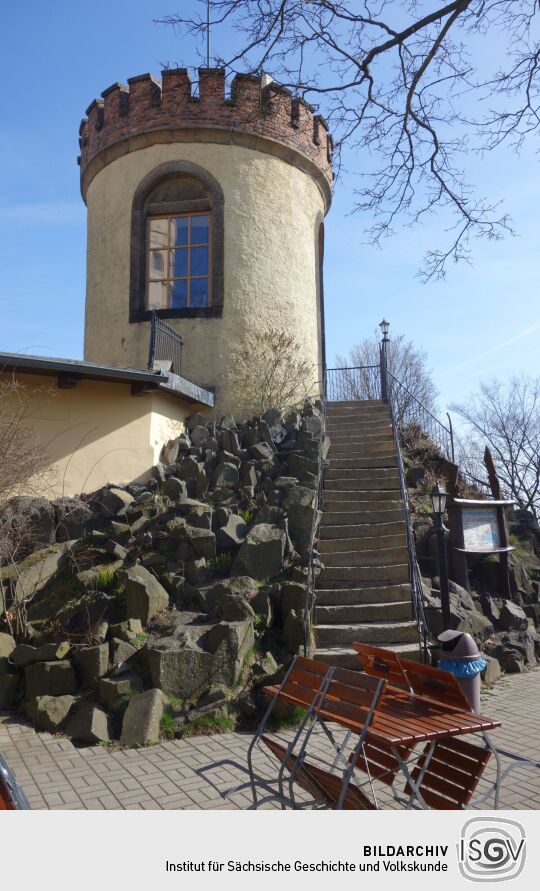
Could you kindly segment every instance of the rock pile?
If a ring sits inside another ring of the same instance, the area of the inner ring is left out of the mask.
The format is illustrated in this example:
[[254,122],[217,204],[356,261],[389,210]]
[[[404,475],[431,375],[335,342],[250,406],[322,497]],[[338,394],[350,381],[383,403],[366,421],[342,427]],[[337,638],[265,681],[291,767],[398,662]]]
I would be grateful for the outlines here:
[[130,746],[157,740],[164,718],[178,731],[199,712],[207,716],[235,708],[248,715],[255,708],[248,678],[263,679],[302,647],[305,639],[306,578],[311,534],[319,519],[316,503],[322,428],[319,406],[311,404],[284,417],[274,410],[241,425],[228,415],[218,425],[203,415],[192,416],[184,433],[164,446],[161,463],[153,468],[148,480],[125,487],[111,485],[89,495],[49,502],[45,499],[14,499],[0,518],[4,548],[23,557],[0,566],[0,709],[21,707],[39,730],[62,731],[84,744],[116,740]]

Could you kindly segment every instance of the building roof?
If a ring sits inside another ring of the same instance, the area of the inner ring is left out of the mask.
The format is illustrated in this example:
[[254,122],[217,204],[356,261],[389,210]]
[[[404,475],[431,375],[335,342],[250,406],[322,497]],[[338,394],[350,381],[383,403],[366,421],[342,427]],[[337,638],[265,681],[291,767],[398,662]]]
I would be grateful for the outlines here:
[[58,375],[59,386],[67,388],[76,384],[78,380],[86,379],[106,382],[132,384],[137,392],[159,388],[173,396],[192,402],[201,403],[212,407],[214,403],[214,394],[210,391],[199,387],[176,374],[121,367],[111,366],[78,360],[16,353],[0,352],[0,371],[53,375]]

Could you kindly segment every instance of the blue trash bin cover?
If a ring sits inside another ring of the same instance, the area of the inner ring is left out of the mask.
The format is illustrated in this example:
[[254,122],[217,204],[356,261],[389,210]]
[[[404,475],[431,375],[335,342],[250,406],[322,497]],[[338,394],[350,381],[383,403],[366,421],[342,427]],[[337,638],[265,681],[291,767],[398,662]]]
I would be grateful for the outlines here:
[[468,661],[448,660],[440,660],[439,667],[443,670],[449,671],[456,677],[471,677],[476,675],[482,671],[487,665],[487,661],[481,657],[477,659]]

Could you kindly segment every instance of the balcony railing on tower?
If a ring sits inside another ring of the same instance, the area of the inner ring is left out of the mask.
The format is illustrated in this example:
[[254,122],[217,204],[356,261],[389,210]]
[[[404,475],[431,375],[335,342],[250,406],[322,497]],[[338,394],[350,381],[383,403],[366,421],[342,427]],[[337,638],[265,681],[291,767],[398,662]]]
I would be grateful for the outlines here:
[[180,335],[158,317],[156,310],[152,310],[151,331],[148,364],[150,370],[156,370],[168,371],[178,375],[181,375],[181,358],[183,341]]

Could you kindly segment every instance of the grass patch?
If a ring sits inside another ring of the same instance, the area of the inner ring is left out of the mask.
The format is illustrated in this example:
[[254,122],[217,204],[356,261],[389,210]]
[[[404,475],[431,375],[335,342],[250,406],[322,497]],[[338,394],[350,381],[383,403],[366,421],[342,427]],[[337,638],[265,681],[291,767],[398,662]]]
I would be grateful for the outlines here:
[[253,621],[254,629],[255,633],[259,635],[263,634],[267,627],[267,621],[265,616],[261,614],[256,614]]
[[232,556],[228,553],[223,553],[206,559],[206,567],[216,570],[227,574],[232,564]]
[[142,648],[146,641],[147,637],[147,633],[143,631],[136,633],[134,638],[130,641],[131,645],[137,649]]
[[200,716],[180,730],[180,738],[186,738],[199,735],[207,736],[230,732],[234,731],[236,722],[234,718],[229,716]]
[[250,524],[252,520],[254,511],[250,510],[241,510],[238,514],[246,525]]
[[287,715],[279,717],[272,713],[269,720],[272,730],[283,730],[297,728],[306,715],[306,709],[300,707],[296,707]]
[[243,659],[237,682],[239,686],[244,686],[248,676],[251,666],[255,660],[257,653],[256,647],[252,646],[246,652]]
[[172,713],[170,709],[166,709],[161,719],[160,724],[160,737],[164,739],[174,739],[175,732],[174,727],[174,722]]
[[116,573],[113,571],[104,569],[99,571],[96,577],[95,584],[96,589],[103,592],[109,592],[114,588],[116,580]]

